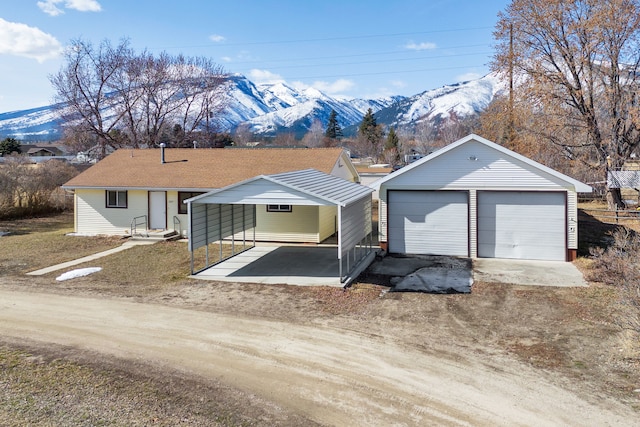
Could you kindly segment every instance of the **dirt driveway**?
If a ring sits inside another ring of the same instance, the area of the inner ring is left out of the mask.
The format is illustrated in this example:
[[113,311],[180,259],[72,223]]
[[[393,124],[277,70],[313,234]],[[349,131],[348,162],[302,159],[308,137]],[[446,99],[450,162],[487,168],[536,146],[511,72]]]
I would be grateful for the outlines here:
[[[340,322],[318,317],[306,323],[252,317],[239,309],[237,314],[116,299],[22,291],[5,287],[0,289],[0,336],[20,338],[75,347],[103,355],[145,361],[205,378],[214,378],[232,387],[323,425],[370,425],[374,426],[453,425],[491,426],[502,425],[561,425],[628,426],[638,422],[637,413],[613,399],[596,394],[589,396],[574,391],[571,382],[553,380],[554,376],[528,366],[505,354],[477,345],[475,349],[450,346],[443,352],[438,336],[431,342],[407,344],[412,335],[397,337],[393,328],[387,331],[378,324],[368,333]],[[226,294],[229,300],[239,295]]]

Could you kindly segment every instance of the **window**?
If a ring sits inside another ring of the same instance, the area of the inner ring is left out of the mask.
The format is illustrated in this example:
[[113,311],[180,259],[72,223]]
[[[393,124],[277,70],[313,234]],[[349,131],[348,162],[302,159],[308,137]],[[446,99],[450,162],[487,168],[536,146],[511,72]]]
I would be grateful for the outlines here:
[[187,205],[183,202],[188,199],[205,193],[201,192],[178,192],[178,214],[187,214]]
[[267,212],[292,212],[292,205],[267,205]]
[[106,190],[106,208],[127,208],[127,191],[116,191]]

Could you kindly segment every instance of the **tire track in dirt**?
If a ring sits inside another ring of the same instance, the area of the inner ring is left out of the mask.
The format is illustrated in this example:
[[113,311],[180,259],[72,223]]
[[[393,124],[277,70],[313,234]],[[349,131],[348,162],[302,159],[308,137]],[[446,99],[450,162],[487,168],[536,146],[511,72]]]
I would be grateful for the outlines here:
[[3,335],[73,346],[107,355],[140,360],[216,379],[228,385],[257,395],[325,425],[454,425],[458,426],[533,425],[628,425],[635,419],[630,410],[612,400],[595,407],[569,391],[550,384],[529,368],[510,359],[497,357],[478,359],[476,355],[457,355],[454,360],[389,340],[327,326],[309,326],[120,300],[89,298],[0,290],[0,331]]

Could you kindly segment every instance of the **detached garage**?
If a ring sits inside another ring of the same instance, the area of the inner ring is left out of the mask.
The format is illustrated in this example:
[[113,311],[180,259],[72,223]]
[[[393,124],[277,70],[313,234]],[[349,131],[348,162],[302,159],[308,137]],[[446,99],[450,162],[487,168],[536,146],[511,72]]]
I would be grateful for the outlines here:
[[390,253],[446,255],[472,257],[553,260],[574,260],[577,250],[577,192],[591,192],[591,187],[476,135],[470,135],[371,184],[379,193],[380,245]]

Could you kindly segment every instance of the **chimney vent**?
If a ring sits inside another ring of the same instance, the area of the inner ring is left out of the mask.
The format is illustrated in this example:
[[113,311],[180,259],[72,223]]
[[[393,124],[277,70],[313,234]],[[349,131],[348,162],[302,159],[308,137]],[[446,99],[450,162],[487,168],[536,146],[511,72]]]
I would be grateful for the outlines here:
[[165,162],[165,146],[167,146],[163,143],[160,144],[161,154],[161,164],[164,164]]

